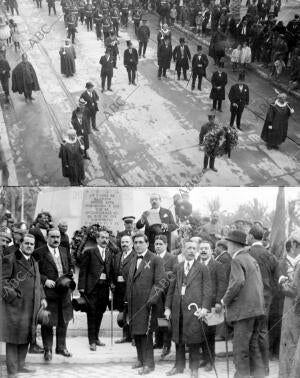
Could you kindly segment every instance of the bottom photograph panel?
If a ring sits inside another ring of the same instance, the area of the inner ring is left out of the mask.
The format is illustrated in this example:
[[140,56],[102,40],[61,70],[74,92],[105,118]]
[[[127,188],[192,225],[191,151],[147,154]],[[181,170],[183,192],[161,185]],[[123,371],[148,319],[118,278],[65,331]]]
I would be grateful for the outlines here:
[[0,192],[0,262],[1,286],[0,345],[1,377],[100,377],[133,377],[139,375],[162,377],[180,374],[184,377],[273,377],[300,378],[300,189],[277,187],[230,188],[168,187],[123,188],[115,187],[71,188],[1,187]]

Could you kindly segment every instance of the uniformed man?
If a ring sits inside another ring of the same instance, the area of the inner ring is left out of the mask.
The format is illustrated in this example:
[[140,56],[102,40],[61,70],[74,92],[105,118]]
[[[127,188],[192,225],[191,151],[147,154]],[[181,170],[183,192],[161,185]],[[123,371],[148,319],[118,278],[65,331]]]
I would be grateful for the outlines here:
[[135,78],[136,78],[136,74],[138,61],[138,53],[136,49],[132,47],[132,42],[127,40],[127,44],[128,48],[124,51],[124,66],[126,67],[128,74],[129,85],[131,84],[136,85]]
[[135,32],[136,37],[138,34],[138,28],[139,28],[142,17],[142,13],[140,9],[138,8],[137,8],[133,11],[132,18],[134,22]]
[[48,5],[48,9],[49,17],[51,13],[51,9],[53,9],[54,15],[56,15],[55,0],[47,0]]
[[85,19],[87,27],[87,31],[91,31],[93,28],[93,7],[89,0],[87,0],[87,5],[86,3],[84,10],[85,8]]
[[234,84],[230,89],[228,96],[231,104],[230,107],[231,116],[230,121],[230,126],[233,127],[236,118],[236,124],[238,129],[241,130],[240,124],[243,111],[245,106],[249,104],[249,86],[244,83],[245,77],[245,72],[240,72],[238,78],[238,83]]
[[80,21],[82,25],[83,25],[85,14],[85,4],[86,6],[85,0],[79,0],[78,7]]
[[94,12],[94,16],[93,17],[95,25],[97,40],[101,40],[102,38],[101,32],[103,21],[103,14],[99,6],[97,6]]
[[150,30],[148,26],[147,25],[147,20],[145,19],[142,20],[142,24],[138,29],[138,35],[137,35],[139,42],[139,48],[138,53],[140,58],[143,53],[143,58],[147,57],[145,55],[149,38],[150,38]]
[[112,28],[112,23],[110,18],[107,13],[108,12],[103,11],[103,32],[104,40],[110,36],[111,26]]
[[201,92],[202,78],[207,76],[206,75],[206,68],[208,65],[208,59],[206,54],[202,53],[202,46],[198,44],[197,49],[197,53],[193,56],[192,63],[192,85],[191,89],[194,90],[197,77],[198,77],[198,90],[200,90]]
[[110,14],[112,22],[113,30],[116,36],[119,37],[119,27],[120,17],[120,13],[116,5],[113,7]]
[[134,225],[135,217],[133,216],[126,216],[122,218],[122,219],[124,223],[124,230],[117,233],[116,240],[118,247],[121,247],[121,240],[122,236],[126,235],[132,237],[134,234]]
[[72,44],[75,44],[75,34],[77,31],[76,27],[77,25],[76,20],[77,22],[75,14],[71,13],[68,13],[66,17],[67,33],[67,38],[71,39],[72,40]]
[[116,66],[117,60],[117,56],[119,55],[119,51],[118,46],[119,43],[113,31],[111,31],[109,37],[105,39],[105,47],[110,50],[110,52],[113,62],[113,68],[117,68],[117,64]]
[[126,29],[128,25],[128,21],[129,9],[128,2],[127,0],[123,0],[121,4],[121,19],[122,27],[126,27]]

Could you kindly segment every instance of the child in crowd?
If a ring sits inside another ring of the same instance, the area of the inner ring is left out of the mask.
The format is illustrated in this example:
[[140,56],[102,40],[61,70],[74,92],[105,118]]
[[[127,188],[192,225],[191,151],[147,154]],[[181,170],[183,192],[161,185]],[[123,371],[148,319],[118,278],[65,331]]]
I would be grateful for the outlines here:
[[244,40],[243,45],[241,51],[240,62],[244,69],[246,70],[251,62],[252,56],[251,48],[249,47],[247,42],[245,41]]
[[174,3],[170,11],[171,26],[174,26],[176,18],[177,18],[177,12],[175,4]]
[[240,44],[234,49],[233,50],[231,54],[231,58],[232,68],[233,72],[237,72],[236,71],[240,62],[241,56],[241,46]]

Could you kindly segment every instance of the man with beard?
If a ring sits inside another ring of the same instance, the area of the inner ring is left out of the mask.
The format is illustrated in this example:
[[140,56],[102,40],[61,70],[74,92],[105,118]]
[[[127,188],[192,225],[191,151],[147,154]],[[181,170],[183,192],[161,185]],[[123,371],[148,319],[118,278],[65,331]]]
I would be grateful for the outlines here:
[[175,223],[173,215],[170,210],[161,207],[161,198],[159,194],[152,193],[150,198],[151,209],[147,211],[143,212],[141,217],[136,224],[137,229],[145,228],[145,233],[149,240],[149,247],[150,251],[154,252],[154,246],[155,236],[158,234],[163,234],[167,236],[168,244],[170,250],[171,244],[171,235],[172,231],[176,230],[178,226]]
[[99,110],[97,102],[98,102],[99,98],[98,93],[94,90],[94,86],[91,82],[87,82],[85,88],[86,86],[86,90],[81,94],[80,98],[85,99],[83,100],[87,102],[86,107],[87,107],[89,111],[89,115],[91,123],[93,130],[98,131],[97,127],[96,126],[96,114]]
[[66,39],[65,41],[65,45],[61,48],[59,53],[60,55],[61,69],[61,73],[65,75],[66,75],[66,77],[72,76],[74,75],[76,70],[75,67],[75,63],[76,55],[74,46],[70,45],[70,39]]
[[127,44],[128,48],[124,51],[124,65],[127,70],[128,75],[129,85],[134,84],[132,85],[136,85],[135,78],[136,78],[136,74],[138,61],[138,53],[136,49],[132,47],[132,42],[127,40]]
[[47,244],[47,231],[49,227],[48,221],[48,217],[46,213],[42,212],[37,215],[35,222],[35,227],[30,229],[29,232],[31,234],[35,237],[35,247],[36,249]]
[[122,231],[117,233],[116,239],[116,243],[118,247],[121,247],[121,238],[126,235],[132,237],[134,234],[134,225],[135,217],[133,216],[126,216],[122,218],[122,219],[124,223],[125,230]]
[[41,306],[45,308],[47,304],[41,284],[41,280],[38,265],[32,256],[34,249],[34,236],[26,233],[21,240],[20,248],[17,252],[4,257],[2,262],[1,291],[1,296],[3,300],[1,308],[1,341],[6,342],[6,361],[8,376],[10,378],[15,378],[18,373],[27,373],[31,374],[35,372],[25,367],[25,363],[29,342],[35,340],[36,332],[36,316]]
[[106,345],[99,340],[99,333],[104,312],[105,312],[109,302],[109,293],[110,287],[113,282],[113,255],[108,247],[109,239],[109,231],[103,226],[97,233],[97,246],[93,248],[88,249],[84,252],[80,268],[78,283],[78,289],[80,293],[85,295],[89,303],[87,314],[88,333],[89,347],[91,351],[96,351],[97,346],[104,346]]
[[206,75],[206,68],[208,65],[208,59],[206,55],[207,54],[202,53],[202,46],[198,44],[197,49],[197,53],[193,56],[192,63],[192,85],[191,89],[194,90],[197,77],[198,77],[198,90],[200,90],[201,92],[202,78],[207,76]]
[[[222,299],[226,291],[227,287],[225,272],[222,266],[223,265],[215,260],[212,255],[212,247],[211,242],[206,240],[202,240],[199,247],[200,253],[200,259],[201,263],[205,265],[208,269],[210,274],[212,289],[211,308],[208,309],[212,311],[213,307],[216,313],[220,313],[222,309],[221,299]],[[215,360],[215,344],[216,326],[208,326],[205,331],[206,335],[206,341],[202,343],[203,359],[200,363],[200,367],[205,367],[205,371],[212,371]]]
[[55,352],[66,357],[72,357],[66,346],[66,338],[68,323],[73,317],[73,310],[71,302],[71,293],[70,289],[60,290],[58,286],[58,281],[61,277],[66,276],[72,279],[74,268],[70,253],[64,248],[60,246],[61,237],[59,229],[48,229],[47,236],[47,245],[35,250],[33,255],[38,263],[41,276],[41,281],[44,287],[46,299],[48,304],[47,309],[51,312],[49,325],[41,325],[41,332],[44,349],[44,361],[52,361],[53,333],[53,327],[56,327],[56,347]]
[[78,138],[82,138],[83,143],[84,147],[84,158],[90,160],[90,158],[87,152],[89,148],[89,134],[91,133],[90,118],[90,114],[89,110],[87,106],[87,102],[82,98],[80,98],[79,101],[79,105],[72,113],[71,123],[75,130],[76,130],[76,134]]
[[153,371],[155,367],[154,363],[153,342],[153,332],[157,325],[155,306],[157,303],[162,293],[163,287],[162,285],[165,274],[162,260],[147,249],[149,245],[147,236],[144,234],[137,234],[133,236],[134,249],[136,254],[131,263],[126,284],[126,298],[128,302],[128,310],[129,324],[131,328],[132,335],[135,341],[137,352],[137,361],[132,368],[137,369],[140,375],[146,375]]
[[[175,268],[177,265],[177,258],[169,252],[167,250],[167,237],[164,235],[157,235],[155,238],[155,243],[154,245],[156,254],[163,260],[163,262],[166,278],[167,281],[161,296],[157,304],[157,316],[163,319],[164,315],[166,296],[170,282],[174,277]],[[162,348],[161,358],[163,358],[170,353],[171,345],[171,334],[168,328],[158,328],[155,332],[155,340],[154,349],[158,349]]]
[[12,90],[15,94],[17,92],[20,94],[24,93],[25,101],[30,100],[35,100],[32,96],[32,91],[39,91],[40,89],[37,77],[34,69],[32,65],[28,60],[26,53],[22,53],[22,61],[16,66],[12,72]]
[[[201,319],[206,316],[210,307],[212,290],[208,267],[195,261],[196,243],[189,241],[185,241],[183,251],[184,261],[179,264],[175,272],[175,279],[172,279],[168,291],[165,307],[165,315],[167,319],[172,318],[172,339],[176,344],[176,349],[175,366],[166,374],[170,376],[183,373],[186,364],[185,357],[185,344],[189,349],[189,366],[191,370],[191,378],[198,378],[198,373],[200,358],[199,348],[205,337],[204,332],[205,326]],[[198,307],[197,311],[194,309],[189,310],[188,305],[194,302]]]
[[159,44],[158,49],[157,58],[158,56],[158,67],[159,65],[158,72],[158,79],[161,79],[162,74],[164,78],[168,78],[167,77],[166,73],[169,68],[170,70],[170,66],[172,58],[172,47],[169,38],[165,37],[165,38],[161,44]]
[[[128,277],[130,265],[133,258],[137,255],[133,249],[133,244],[131,236],[123,234],[120,240],[121,248],[121,252],[117,253],[114,258],[114,266],[113,270],[115,286],[114,295],[114,303],[115,307],[119,312],[123,312],[123,319],[125,320],[128,311],[128,308],[124,305],[126,289],[126,282]],[[123,335],[121,339],[116,341],[116,343],[120,343],[131,342],[131,336],[130,331],[129,324],[125,321],[123,328]]]
[[177,77],[180,81],[181,69],[183,70],[183,74],[184,80],[188,81],[186,72],[189,68],[189,60],[191,60],[191,54],[189,48],[185,43],[185,40],[182,36],[179,41],[180,45],[176,46],[173,51],[173,59],[176,64],[175,69],[177,73]]

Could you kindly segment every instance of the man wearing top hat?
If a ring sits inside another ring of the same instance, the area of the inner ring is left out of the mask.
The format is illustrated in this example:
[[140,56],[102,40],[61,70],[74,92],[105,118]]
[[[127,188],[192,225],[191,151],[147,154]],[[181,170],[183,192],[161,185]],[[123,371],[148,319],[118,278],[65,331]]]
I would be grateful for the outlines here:
[[101,92],[103,93],[105,90],[105,85],[107,79],[107,89],[108,91],[112,91],[111,86],[111,82],[113,75],[114,60],[111,54],[111,50],[107,48],[104,55],[101,57],[99,62],[102,67],[101,68],[101,88],[102,86]]
[[131,237],[134,235],[134,225],[135,217],[133,216],[126,216],[122,218],[122,219],[124,223],[125,230],[118,232],[116,236],[116,243],[118,247],[121,247],[121,240],[122,236],[127,235]]
[[132,85],[136,85],[135,78],[136,80],[136,75],[138,60],[138,53],[136,49],[132,47],[132,43],[131,41],[127,41],[127,47],[128,47],[124,52],[124,65],[127,70],[128,75],[129,85],[134,84]]
[[85,88],[86,86],[86,90],[81,94],[80,98],[82,98],[86,101],[86,105],[89,111],[89,114],[93,130],[98,131],[97,127],[96,126],[96,114],[98,110],[99,112],[98,103],[99,97],[95,89],[94,90],[94,86],[91,82],[87,82]]
[[173,51],[173,59],[176,64],[175,69],[177,73],[177,79],[180,80],[181,70],[182,68],[184,80],[188,81],[187,76],[187,71],[189,68],[189,60],[191,60],[191,54],[189,48],[185,43],[185,40],[182,36],[179,40],[180,44],[175,47]]
[[34,249],[35,239],[33,235],[25,234],[21,239],[18,251],[4,257],[2,262],[1,288],[1,296],[2,302],[0,308],[1,312],[0,316],[1,320],[0,329],[0,340],[6,343],[6,365],[9,378],[15,378],[18,373],[34,373],[34,370],[26,369],[25,362],[28,349],[29,343],[35,341],[36,333],[36,316],[41,307],[45,308],[47,304],[41,283],[41,279],[38,264],[32,256]]
[[128,311],[128,308],[124,305],[126,289],[126,282],[128,277],[130,265],[133,259],[137,255],[133,249],[133,245],[132,236],[125,233],[120,238],[120,245],[121,251],[114,256],[113,265],[113,272],[115,288],[114,293],[114,306],[119,312],[123,312],[123,319],[124,323],[123,330],[123,337],[115,342],[118,343],[131,342],[131,337],[129,325],[126,319]]
[[99,333],[104,312],[106,311],[109,301],[109,291],[113,281],[113,254],[108,246],[109,242],[109,232],[105,227],[101,227],[97,233],[97,246],[86,250],[83,255],[82,262],[81,261],[78,283],[78,289],[80,293],[85,295],[89,303],[87,314],[88,333],[89,347],[91,351],[96,351],[97,347],[106,345],[99,340]]
[[157,53],[158,63],[159,68],[158,69],[158,79],[161,79],[162,74],[164,78],[167,78],[167,69],[170,69],[170,66],[172,58],[172,48],[170,39],[166,36],[162,43],[159,44]]
[[63,277],[72,278],[74,268],[70,253],[64,248],[60,246],[60,242],[61,238],[59,229],[54,228],[47,231],[47,245],[43,247],[36,249],[33,256],[37,260],[41,276],[41,281],[44,286],[45,293],[48,305],[46,309],[50,311],[50,325],[41,325],[41,331],[44,349],[44,360],[48,362],[52,360],[53,332],[53,327],[56,327],[56,347],[55,352],[66,357],[72,357],[66,346],[66,338],[68,323],[73,317],[73,310],[71,302],[71,290],[68,286],[64,287],[59,283]]
[[241,125],[241,119],[245,106],[249,105],[249,86],[244,83],[245,77],[245,71],[239,73],[238,79],[238,83],[232,85],[229,92],[228,97],[230,101],[230,109],[231,115],[230,122],[230,126],[233,127],[236,118],[236,124],[238,129],[241,130],[240,123]]
[[147,20],[145,19],[142,20],[142,24],[143,25],[139,26],[137,33],[137,38],[139,42],[139,48],[138,53],[140,58],[142,54],[144,59],[145,57],[148,41],[150,37],[150,30],[147,24]]
[[217,109],[218,111],[222,112],[222,102],[225,98],[225,87],[227,83],[227,76],[226,72],[222,71],[221,66],[222,65],[219,65],[217,71],[214,72],[212,76],[211,81],[212,88],[210,93],[210,97],[213,101],[213,106],[211,110],[213,111]]
[[206,68],[208,65],[208,59],[206,55],[207,54],[202,53],[202,46],[198,44],[197,49],[197,53],[193,56],[192,63],[192,85],[191,89],[194,90],[197,77],[198,77],[198,90],[201,90],[202,80],[203,77],[206,77]]
[[234,330],[233,347],[234,362],[236,371],[235,377],[248,377],[252,376],[261,378],[265,376],[265,369],[262,355],[259,343],[259,334],[264,324],[264,316],[265,314],[263,284],[262,277],[258,263],[249,253],[249,249],[245,248],[247,236],[245,232],[238,230],[230,231],[226,238],[228,245],[228,253],[232,256],[229,284],[225,294],[221,301],[225,308],[227,322],[231,322]]

